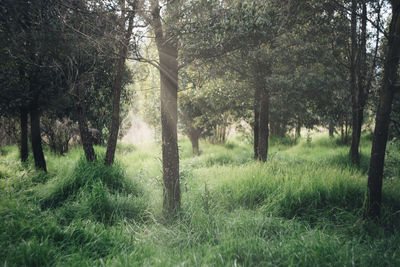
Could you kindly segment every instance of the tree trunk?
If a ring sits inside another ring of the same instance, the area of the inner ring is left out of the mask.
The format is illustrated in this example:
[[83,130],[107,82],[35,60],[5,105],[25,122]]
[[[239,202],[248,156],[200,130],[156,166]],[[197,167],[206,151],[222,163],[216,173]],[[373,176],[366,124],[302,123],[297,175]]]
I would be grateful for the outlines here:
[[123,37],[123,40],[121,40],[121,45],[119,49],[119,58],[117,62],[115,78],[113,84],[113,102],[112,119],[112,123],[109,138],[107,143],[107,147],[105,159],[105,165],[113,165],[114,159],[120,124],[120,98],[123,85],[122,79],[125,68],[125,62],[127,55],[129,42],[130,42],[133,26],[133,13],[130,14],[129,19],[126,18],[125,1],[122,1],[122,10],[121,15],[122,21],[121,26],[124,30],[127,19],[128,21],[128,28]]
[[34,160],[36,168],[40,169],[46,172],[47,172],[45,158],[43,152],[41,135],[40,122],[40,113],[38,109],[37,104],[33,103],[32,103],[30,108],[31,130],[31,141]]
[[351,160],[354,165],[359,165],[359,150],[358,152],[360,136],[358,125],[360,120],[359,115],[359,95],[357,89],[356,73],[357,65],[356,59],[358,42],[357,37],[357,0],[352,0],[351,13],[351,40],[350,63],[350,87],[352,107],[352,141],[350,151],[350,156]]
[[20,113],[20,123],[21,131],[20,150],[20,156],[21,162],[26,162],[28,158],[28,110],[25,108],[21,108]]
[[[363,114],[367,96],[367,89],[366,78],[367,74],[366,55],[366,36],[367,12],[366,3],[363,3],[362,8],[360,41],[360,48],[357,50],[357,39],[353,30],[353,24],[357,24],[353,21],[353,17],[356,17],[355,10],[352,10],[352,49],[356,49],[351,53],[357,54],[357,61],[354,54],[351,59],[356,60],[352,66],[352,74],[357,81],[357,84],[352,82],[352,139],[350,151],[350,156],[353,164],[357,166],[360,164],[359,147],[361,135],[361,131],[363,120]],[[353,6],[357,4],[353,2]]]
[[268,147],[268,142],[269,130],[268,126],[269,122],[269,94],[264,87],[262,92],[261,93],[260,109],[259,126],[258,155],[258,159],[263,162],[267,161]]
[[254,124],[253,128],[254,134],[254,158],[257,159],[258,159],[258,152],[259,130],[259,126],[260,122],[259,118],[260,114],[260,90],[256,85],[256,88],[254,94]]
[[107,143],[107,147],[105,159],[105,165],[113,165],[118,136],[120,123],[120,99],[122,87],[122,79],[123,73],[125,66],[125,58],[118,59],[116,74],[113,87],[113,101],[112,116],[112,120],[109,138]]
[[191,142],[192,146],[192,151],[194,155],[199,155],[199,140],[200,134],[198,130],[193,129],[189,134],[189,138]]
[[341,143],[344,144],[345,144],[344,129],[344,123],[342,120],[341,125]]
[[[179,156],[177,138],[177,121],[178,117],[177,106],[178,78],[178,41],[175,36],[170,36],[168,29],[168,25],[163,25],[160,12],[161,9],[158,0],[150,1],[152,11],[151,13],[152,17],[150,23],[153,29],[159,57],[160,85],[161,113],[162,139],[163,184],[164,182],[163,199],[163,209],[164,215],[168,218],[173,218],[177,216],[180,209],[181,200],[179,174]],[[162,13],[167,17],[176,7],[173,1],[168,1],[165,7],[165,13]]]
[[301,137],[301,125],[302,127],[300,120],[301,119],[297,119],[297,121],[295,131],[295,137],[296,139]]
[[166,214],[174,217],[180,208],[180,202],[181,198],[180,193],[179,168],[179,157],[177,139],[177,102],[178,80],[178,64],[177,60],[178,52],[176,44],[170,44],[166,43],[159,47],[160,68],[161,98],[161,112],[162,134],[162,147],[163,169],[164,193],[163,209]]
[[334,137],[334,124],[331,120],[329,123],[329,137],[332,138]]
[[78,102],[77,109],[77,113],[78,123],[82,144],[86,159],[90,162],[95,160],[96,159],[96,155],[93,146],[93,139],[90,132],[89,131],[87,118],[86,111],[86,106],[84,98],[83,93],[79,87],[77,87]]
[[226,128],[227,128],[224,124],[221,128],[220,139],[220,143],[223,144],[225,143],[226,139]]
[[372,145],[370,165],[368,175],[367,198],[366,205],[365,216],[371,218],[379,217],[381,204],[382,192],[382,184],[385,154],[388,135],[388,129],[390,121],[390,115],[392,107],[392,103],[395,91],[399,89],[395,87],[396,80],[399,78],[397,76],[400,53],[400,1],[394,2],[393,0],[392,13],[392,18],[389,29],[387,51],[384,70],[383,85],[380,94],[380,99],[376,117],[376,121]]
[[104,165],[112,165],[114,161],[115,151],[117,144],[118,135],[119,129],[119,122],[120,104],[122,85],[122,76],[125,66],[125,58],[123,59],[119,59],[117,65],[117,71],[113,87],[113,103],[112,116],[110,134],[108,138],[106,156],[104,160]]

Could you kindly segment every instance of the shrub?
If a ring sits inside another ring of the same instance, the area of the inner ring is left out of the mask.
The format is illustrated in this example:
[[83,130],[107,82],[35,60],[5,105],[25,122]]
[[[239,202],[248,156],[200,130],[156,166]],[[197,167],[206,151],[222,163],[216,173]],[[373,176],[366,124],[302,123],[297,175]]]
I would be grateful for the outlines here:
[[77,163],[72,172],[65,177],[58,177],[47,185],[43,187],[39,193],[40,197],[40,202],[42,209],[53,208],[61,208],[58,213],[62,215],[60,219],[68,222],[77,217],[90,218],[106,223],[113,223],[125,217],[130,219],[139,220],[144,219],[146,212],[143,190],[138,183],[126,178],[123,168],[117,163],[111,166],[105,166],[101,158],[93,162],[88,162],[82,157]]

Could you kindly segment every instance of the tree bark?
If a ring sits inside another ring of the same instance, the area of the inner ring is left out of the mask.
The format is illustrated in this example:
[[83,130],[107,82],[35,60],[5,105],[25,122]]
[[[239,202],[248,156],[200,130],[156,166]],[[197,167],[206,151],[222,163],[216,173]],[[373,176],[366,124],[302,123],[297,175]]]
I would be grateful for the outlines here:
[[350,87],[352,107],[352,140],[350,150],[350,156],[351,160],[354,165],[359,165],[359,150],[358,152],[360,136],[358,125],[360,120],[359,115],[359,95],[357,90],[356,71],[357,65],[356,58],[358,46],[357,39],[357,0],[352,0],[351,11],[351,40],[350,63]]
[[40,113],[39,111],[36,103],[31,103],[30,109],[31,131],[31,141],[34,160],[36,168],[40,169],[46,172],[47,172],[45,158],[43,152],[41,135],[40,122]]
[[260,122],[259,118],[260,114],[260,89],[256,86],[254,94],[254,124],[253,128],[254,134],[254,158],[257,159],[258,159],[258,149],[259,143],[258,145],[259,139],[259,126]]
[[26,108],[22,107],[20,111],[20,123],[21,131],[20,150],[20,156],[21,162],[26,162],[28,158],[28,111]]
[[128,23],[128,27],[123,38],[120,45],[119,52],[119,59],[117,60],[116,73],[113,84],[113,103],[112,118],[112,122],[109,139],[108,138],[105,160],[105,165],[113,165],[114,159],[120,124],[120,101],[121,93],[123,85],[123,75],[125,68],[125,62],[127,55],[128,51],[128,47],[131,37],[133,26],[133,14],[135,13],[130,13],[129,18],[126,18],[125,1],[122,1],[122,8],[121,17],[122,19],[121,28],[125,29],[126,20]]
[[367,197],[365,215],[366,217],[373,218],[379,217],[382,197],[382,185],[385,153],[388,135],[388,129],[390,121],[390,116],[394,94],[398,88],[396,88],[395,84],[398,77],[398,67],[400,55],[400,1],[392,1],[392,17],[389,29],[387,51],[385,62],[383,82],[382,88],[380,94],[379,104],[376,117],[376,121],[372,145],[370,165],[368,174]]
[[193,129],[189,134],[189,138],[191,142],[192,146],[192,151],[194,155],[199,155],[199,142],[200,132],[197,130]]
[[297,119],[297,121],[295,131],[295,137],[296,139],[301,137],[301,125],[302,127],[300,119]]
[[[162,149],[163,181],[164,185],[163,194],[163,209],[164,215],[168,218],[173,218],[177,216],[180,209],[181,199],[179,173],[179,156],[177,138],[177,122],[178,118],[177,105],[178,79],[178,41],[175,36],[170,36],[168,29],[168,25],[163,25],[160,12],[161,9],[158,0],[150,1],[152,11],[150,23],[153,29],[159,57],[160,85],[161,111],[162,141]],[[164,15],[168,17],[175,7],[173,2],[168,1],[165,7],[165,11]]]
[[90,162],[95,160],[96,159],[96,155],[93,146],[93,139],[91,134],[89,131],[87,118],[86,111],[86,104],[84,98],[83,93],[79,87],[78,85],[77,87],[78,102],[77,109],[77,113],[78,123],[82,144],[86,159]]
[[178,53],[176,45],[164,44],[159,47],[159,54],[161,71],[160,72],[161,94],[161,112],[162,134],[162,147],[163,169],[164,193],[163,209],[166,214],[174,217],[180,208],[180,202],[181,198],[180,193],[179,168],[179,158],[177,140],[177,102],[178,80],[178,64],[177,59]]
[[[109,138],[107,143],[107,147],[105,159],[105,165],[112,165],[114,161],[115,152],[116,148],[120,123],[120,98],[122,87],[122,75],[124,68],[125,63],[125,59],[121,60],[118,60],[117,67],[117,72],[113,88],[113,103],[112,116],[112,120]],[[121,63],[122,60],[122,65]]]
[[332,138],[334,137],[334,124],[331,120],[329,123],[329,137]]
[[354,165],[359,166],[360,162],[359,147],[361,135],[361,130],[364,116],[363,114],[366,102],[367,93],[366,74],[367,76],[366,55],[366,35],[367,13],[366,3],[362,3],[361,27],[360,38],[360,46],[357,48],[356,23],[356,2],[353,0],[352,7],[352,22],[351,26],[352,34],[352,61],[355,60],[351,65],[351,72],[352,114],[352,140],[350,150],[350,154],[351,160]]
[[265,87],[264,87],[261,93],[260,109],[259,126],[259,130],[258,151],[258,160],[264,162],[267,160],[268,148],[269,126],[268,127],[269,121],[269,93],[267,92]]

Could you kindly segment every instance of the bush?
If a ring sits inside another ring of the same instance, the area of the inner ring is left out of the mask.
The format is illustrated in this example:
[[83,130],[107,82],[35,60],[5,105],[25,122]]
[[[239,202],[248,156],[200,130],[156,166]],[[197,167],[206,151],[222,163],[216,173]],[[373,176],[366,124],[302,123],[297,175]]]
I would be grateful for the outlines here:
[[146,212],[143,190],[138,183],[127,179],[121,166],[117,163],[111,166],[105,166],[102,158],[92,162],[88,162],[82,157],[77,163],[72,172],[65,177],[58,177],[47,185],[43,187],[39,193],[40,197],[40,202],[42,209],[55,208],[60,208],[61,220],[68,222],[77,217],[90,218],[106,223],[113,223],[123,218],[127,218],[137,220],[143,220],[145,216]]

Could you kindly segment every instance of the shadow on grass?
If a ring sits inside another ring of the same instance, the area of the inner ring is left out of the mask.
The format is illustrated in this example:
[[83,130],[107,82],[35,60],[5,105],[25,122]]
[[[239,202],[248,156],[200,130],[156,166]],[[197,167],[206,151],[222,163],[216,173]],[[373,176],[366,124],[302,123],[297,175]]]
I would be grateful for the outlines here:
[[348,153],[342,153],[335,155],[331,155],[325,159],[321,160],[321,162],[333,167],[338,167],[342,169],[347,169],[360,171],[363,174],[367,174],[369,166],[370,156],[369,154],[365,153],[360,153],[360,165],[358,166],[353,165],[351,161],[350,157]]
[[69,222],[75,218],[91,218],[104,223],[112,224],[119,220],[126,218],[140,221],[144,219],[147,206],[142,187],[136,182],[126,178],[124,170],[117,162],[110,166],[103,165],[103,158],[99,157],[96,161],[88,163],[84,157],[79,160],[71,173],[65,177],[57,177],[53,180],[44,186],[39,194],[40,204],[42,210],[49,209],[58,209],[63,221]]

